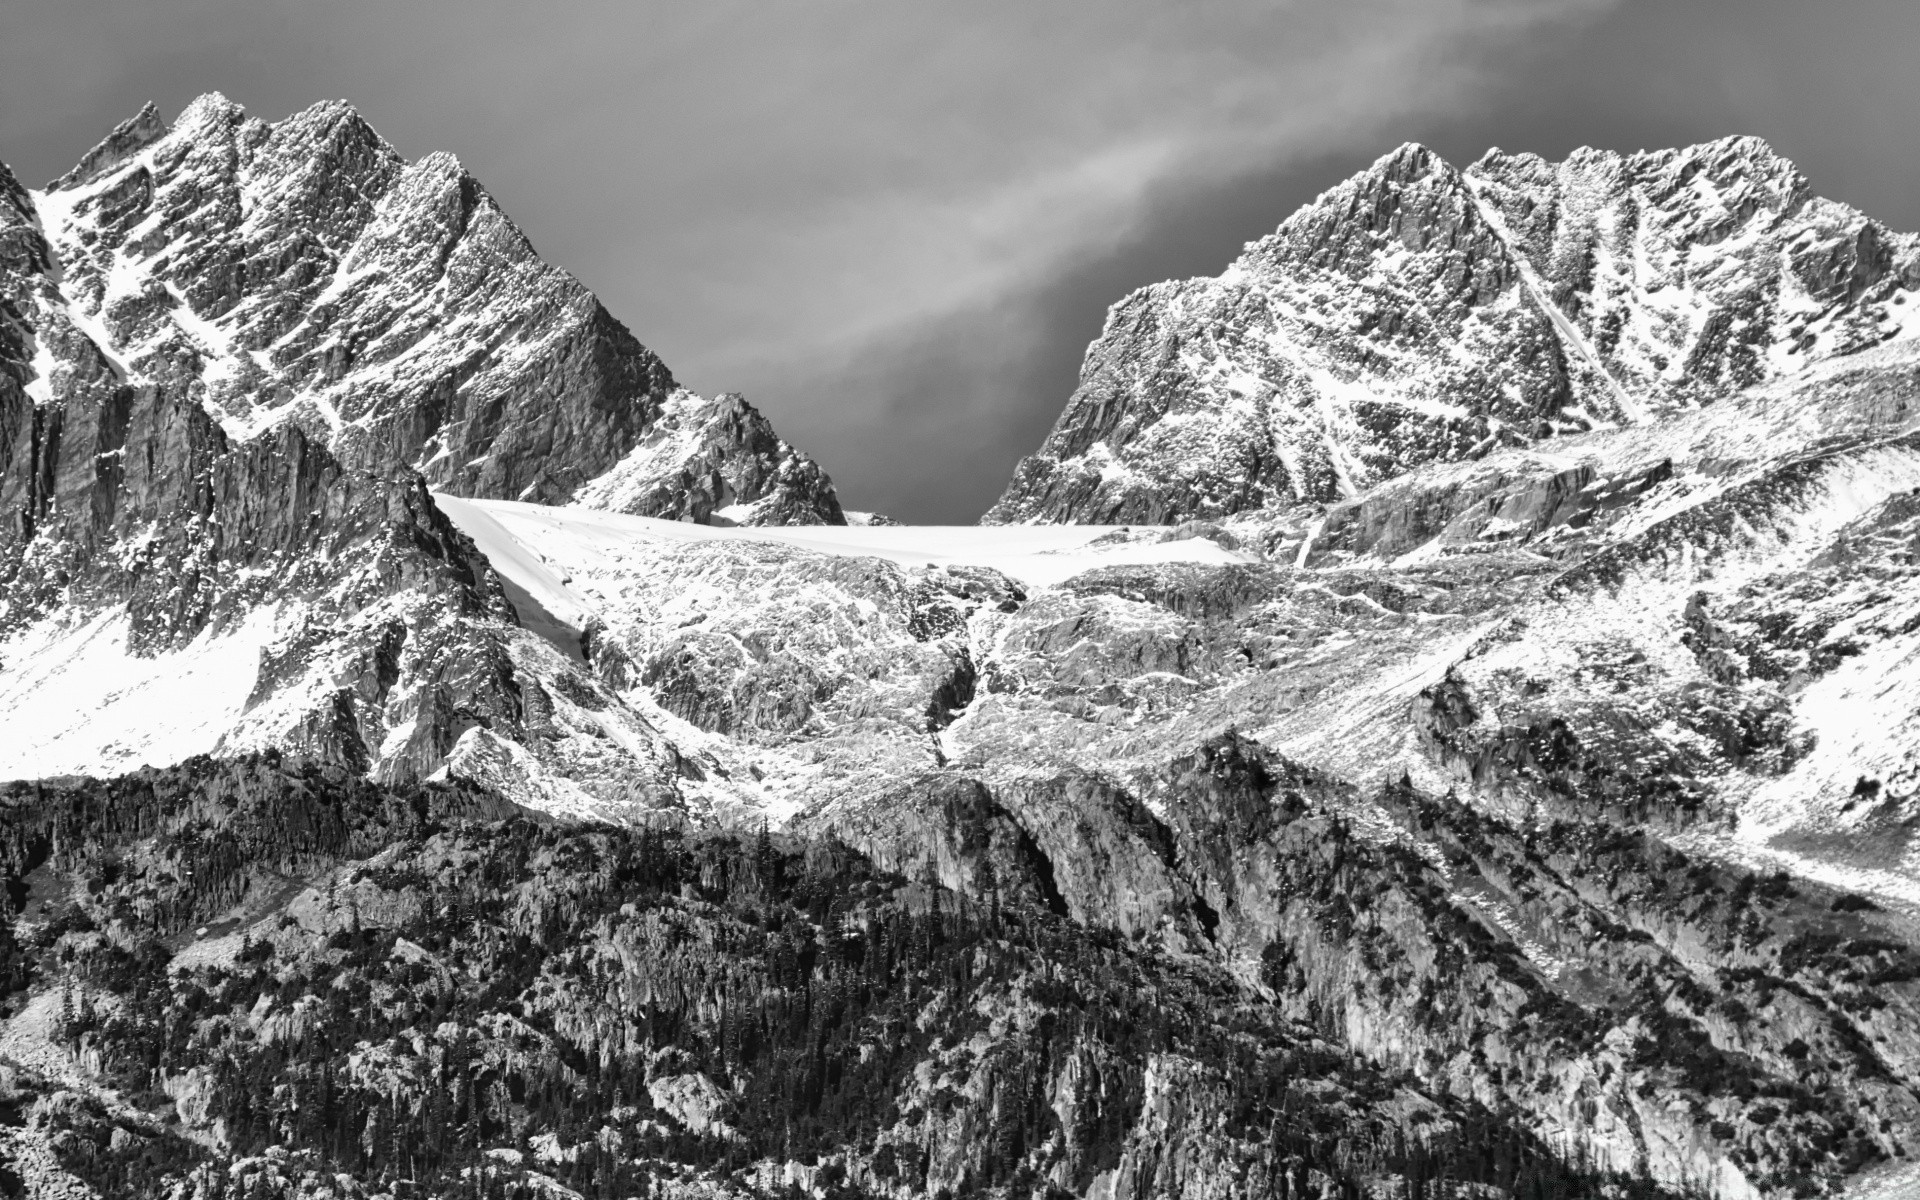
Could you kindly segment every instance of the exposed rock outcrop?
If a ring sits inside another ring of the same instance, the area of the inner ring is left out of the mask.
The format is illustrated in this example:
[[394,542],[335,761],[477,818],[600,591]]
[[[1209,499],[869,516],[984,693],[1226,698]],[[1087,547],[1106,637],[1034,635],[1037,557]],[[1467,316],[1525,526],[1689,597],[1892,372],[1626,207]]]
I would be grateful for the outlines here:
[[1920,242],[1813,194],[1800,172],[1755,138],[1732,138],[1680,150],[1624,155],[1582,149],[1560,164],[1494,151],[1463,171],[1409,144],[1295,213],[1216,278],[1154,284],[1117,304],[1087,356],[1079,387],[1039,452],[1025,460],[987,521],[1168,523],[1298,503],[1343,501],[1424,464],[1468,459],[1570,433],[1655,419],[1920,330]]
[[[640,479],[630,462],[623,484],[639,491],[680,493],[683,471],[702,470],[726,479],[730,503],[761,504],[746,520],[837,522],[839,507],[820,469],[776,439],[762,417],[736,397],[706,403],[678,390],[668,370],[569,275],[546,264],[484,189],[448,154],[406,163],[345,103],[324,103],[269,125],[214,93],[195,101],[167,128],[150,105],[31,202],[26,218],[45,239],[43,267],[56,273],[15,302],[29,321],[112,359],[113,382],[165,391],[175,402],[201,406],[237,441],[284,422],[298,424],[356,470],[410,467],[453,494],[565,502],[649,437],[684,443],[676,461],[654,464],[659,477]],[[41,404],[67,409],[69,351],[33,366]],[[681,516],[680,501],[658,498],[649,515]],[[97,361],[71,365],[85,379],[99,376]],[[716,407],[727,416],[689,419],[689,410]]]
[[768,421],[736,394],[724,394],[710,401],[679,389],[668,396],[647,431],[626,457],[575,493],[574,502],[587,507],[706,524],[763,525],[846,524],[830,481],[818,466],[779,438]]

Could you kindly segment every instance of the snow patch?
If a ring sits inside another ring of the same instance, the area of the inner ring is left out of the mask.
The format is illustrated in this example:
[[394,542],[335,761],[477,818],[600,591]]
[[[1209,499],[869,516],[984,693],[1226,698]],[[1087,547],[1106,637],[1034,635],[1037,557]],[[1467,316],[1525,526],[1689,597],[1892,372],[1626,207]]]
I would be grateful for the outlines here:
[[262,649],[269,641],[279,611],[275,605],[254,612],[238,630],[224,634],[205,632],[179,651],[141,658],[128,652],[129,618],[122,612],[99,613],[77,621],[55,618],[37,623],[0,646],[0,779],[31,779],[70,774],[116,775],[146,765],[165,766],[214,750],[227,730],[240,719],[256,679]]
[[496,569],[564,621],[583,622],[595,609],[586,580],[623,574],[622,551],[638,543],[729,541],[771,543],[831,556],[879,558],[909,567],[967,565],[991,568],[1032,587],[1055,586],[1078,574],[1102,566],[1176,562],[1211,563],[1252,562],[1254,558],[1202,537],[1169,542],[1107,539],[1129,527],[1089,525],[951,526],[823,526],[717,527],[621,514],[574,506],[560,508],[510,501],[479,501],[435,493],[442,510],[471,537]]

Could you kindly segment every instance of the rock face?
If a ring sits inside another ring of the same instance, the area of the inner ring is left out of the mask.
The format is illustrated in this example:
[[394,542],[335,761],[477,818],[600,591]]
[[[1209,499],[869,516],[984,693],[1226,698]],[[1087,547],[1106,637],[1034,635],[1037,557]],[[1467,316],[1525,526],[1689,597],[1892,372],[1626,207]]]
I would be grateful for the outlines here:
[[626,457],[577,492],[573,502],[587,507],[703,524],[794,525],[847,523],[829,479],[818,466],[779,438],[768,421],[736,394],[724,394],[712,400],[678,389],[666,398],[645,434]]
[[[149,106],[42,192],[28,191],[0,165],[0,634],[8,661],[46,663],[0,680],[5,702],[49,718],[13,747],[53,769],[128,767],[219,749],[296,749],[394,780],[430,776],[456,754],[503,788],[570,794],[569,807],[673,805],[672,752],[638,715],[580,718],[619,724],[622,752],[602,765],[600,785],[533,783],[571,709],[549,705],[532,665],[513,666],[520,617],[470,542],[439,512],[429,490],[561,502],[589,492],[624,511],[703,523],[841,522],[831,481],[738,396],[707,402],[687,391],[573,278],[545,264],[482,188],[445,154],[408,165],[345,104],[322,104],[271,125],[210,94],[168,126]],[[63,675],[68,716],[97,709],[98,722],[62,724],[35,699]],[[134,708],[166,716],[122,739],[113,730]],[[144,697],[115,677],[154,674]]]
[[1024,461],[986,520],[1168,523],[1305,502],[1344,500],[1423,464],[1470,459],[1564,434],[1654,420],[1920,329],[1920,242],[1813,193],[1801,173],[1756,139],[1734,138],[1681,150],[1625,156],[1583,149],[1561,164],[1495,151],[1463,171],[1410,144],[1322,196],[1254,244],[1221,276],[1149,286],[1116,305],[1087,356],[1080,385],[1039,452]]
[[271,125],[210,93],[166,126],[151,107],[118,128],[73,171],[30,199],[11,186],[21,312],[39,339],[17,373],[40,409],[91,406],[89,387],[148,389],[205,410],[236,443],[284,423],[297,425],[355,470],[417,469],[433,487],[456,494],[564,503],[648,438],[682,444],[658,479],[624,478],[632,505],[653,497],[661,515],[684,516],[681,473],[693,469],[727,481],[729,503],[760,506],[745,518],[837,522],[832,486],[737,397],[706,404],[678,390],[664,363],[634,339],[573,277],[546,264],[478,182],[446,153],[407,164],[345,103],[323,103]]

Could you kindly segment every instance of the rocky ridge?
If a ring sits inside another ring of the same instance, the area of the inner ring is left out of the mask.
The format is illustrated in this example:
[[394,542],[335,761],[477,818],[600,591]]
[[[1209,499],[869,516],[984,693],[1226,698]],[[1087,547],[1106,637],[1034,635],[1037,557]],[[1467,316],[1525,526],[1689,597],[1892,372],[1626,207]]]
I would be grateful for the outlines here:
[[[689,422],[684,413],[703,404],[682,392],[660,359],[637,342],[576,279],[546,264],[486,191],[450,154],[406,162],[346,103],[321,103],[274,124],[252,118],[219,94],[208,94],[165,125],[151,106],[118,128],[74,170],[15,209],[16,238],[42,278],[32,286],[35,328],[45,325],[48,350],[22,382],[40,406],[66,407],[72,373],[87,378],[91,365],[60,351],[78,338],[90,342],[119,383],[151,387],[205,408],[236,443],[278,424],[295,423],[353,467],[380,469],[403,463],[450,493],[564,503],[664,424],[695,443],[662,469],[726,474],[741,503],[769,500],[769,513],[829,522],[839,513],[830,485],[814,464],[773,437],[764,420],[737,399],[723,402],[733,421]],[[653,491],[677,497],[679,480],[669,475]]]
[[1220,277],[1155,284],[1116,304],[1086,358],[1079,387],[1039,452],[1022,463],[988,521],[1174,522],[1299,503],[1343,500],[1426,463],[1463,460],[1572,433],[1659,419],[1919,329],[1920,241],[1813,193],[1805,176],[1756,138],[1733,138],[1679,150],[1624,155],[1583,149],[1561,163],[1494,151],[1462,171],[1417,144],[1405,146],[1317,199],[1245,251]]

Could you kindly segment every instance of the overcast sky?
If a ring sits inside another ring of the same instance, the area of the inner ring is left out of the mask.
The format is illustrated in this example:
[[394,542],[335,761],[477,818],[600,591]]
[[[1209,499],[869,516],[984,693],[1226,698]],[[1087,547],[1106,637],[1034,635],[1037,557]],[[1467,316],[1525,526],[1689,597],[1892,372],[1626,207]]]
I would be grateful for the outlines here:
[[1214,273],[1301,203],[1405,140],[1422,140],[1461,164],[1493,145],[1557,157],[1583,143],[1630,151],[1754,132],[1800,163],[1819,189],[1907,230],[1920,226],[1920,4],[1910,0],[1062,0],[826,0],[405,3],[401,0],[8,0],[0,31],[0,155],[32,186],[61,173],[112,125],[152,98],[170,118],[196,94],[217,89],[268,119],[328,98],[347,98],[406,156],[455,151],[553,262],[575,272],[692,388],[742,391],[833,474],[846,504],[918,521],[973,521],[1056,417],[1109,304],[1156,279]]

